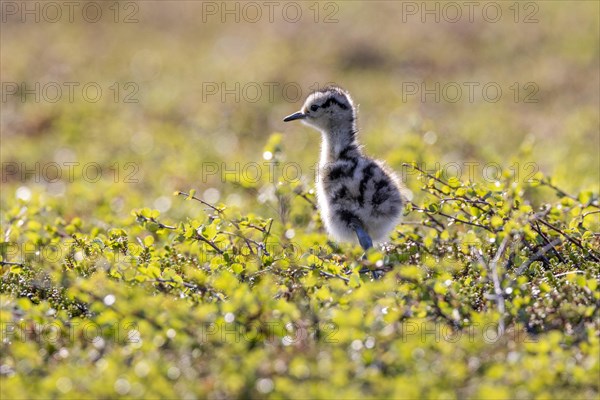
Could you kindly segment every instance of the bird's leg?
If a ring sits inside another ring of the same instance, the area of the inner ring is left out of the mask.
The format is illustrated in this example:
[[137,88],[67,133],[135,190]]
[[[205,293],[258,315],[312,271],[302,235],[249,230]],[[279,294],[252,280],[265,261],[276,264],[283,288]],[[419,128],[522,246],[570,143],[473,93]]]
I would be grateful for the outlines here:
[[350,226],[355,232],[358,238],[360,244],[362,248],[366,251],[373,246],[371,238],[368,234],[363,228],[362,224],[358,220],[353,220],[350,224]]
[[[363,228],[362,224],[358,220],[353,220],[350,224],[350,226],[355,232],[361,246],[365,252],[363,255],[362,259],[366,259],[366,251],[373,246],[372,240],[368,234]],[[371,270],[374,279],[378,279],[378,275],[377,275],[376,271]],[[368,272],[364,270],[360,270],[361,273]]]

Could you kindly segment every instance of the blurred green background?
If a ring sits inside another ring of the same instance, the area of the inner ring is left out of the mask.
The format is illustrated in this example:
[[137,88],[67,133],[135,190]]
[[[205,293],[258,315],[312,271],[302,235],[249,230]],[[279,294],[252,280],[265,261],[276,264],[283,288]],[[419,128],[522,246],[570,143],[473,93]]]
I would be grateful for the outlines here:
[[[211,200],[254,207],[255,195],[223,182],[225,175],[235,182],[254,175],[247,163],[260,163],[263,179],[270,173],[263,160],[263,148],[272,132],[286,132],[282,142],[285,161],[297,163],[307,184],[312,181],[320,137],[301,125],[284,125],[282,117],[298,109],[309,91],[333,81],[349,90],[360,107],[359,124],[367,152],[387,160],[395,170],[402,173],[401,162],[423,162],[429,170],[457,162],[464,179],[471,167],[478,177],[495,175],[496,167],[485,168],[488,163],[499,163],[501,170],[518,169],[522,178],[538,170],[551,175],[567,190],[596,189],[599,178],[599,77],[598,2],[478,3],[364,2],[229,3],[185,1],[79,3],[71,10],[63,3],[57,23],[56,8],[40,2],[36,13],[24,14],[26,6],[16,1],[17,11],[4,5],[2,32],[2,118],[3,206],[21,185],[42,196],[57,197],[76,215],[108,211],[115,216],[127,216],[132,208],[145,206],[168,210],[172,191],[195,187]],[[531,149],[514,164],[519,147]],[[72,179],[82,185],[70,185],[69,162],[74,162]],[[58,164],[63,179],[57,179],[53,162]],[[103,90],[96,103],[94,86]],[[54,103],[57,85],[63,90]],[[67,82],[73,82],[72,102]],[[99,182],[91,182],[100,171]]]

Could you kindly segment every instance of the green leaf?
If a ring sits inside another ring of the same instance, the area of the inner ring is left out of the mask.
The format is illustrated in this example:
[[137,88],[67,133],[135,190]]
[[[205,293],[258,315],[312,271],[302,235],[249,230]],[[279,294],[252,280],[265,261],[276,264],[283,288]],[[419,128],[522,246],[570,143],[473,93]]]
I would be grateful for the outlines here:
[[493,228],[497,228],[503,225],[503,221],[504,222],[502,218],[498,216],[493,216],[490,220],[490,222]]
[[460,187],[461,183],[459,179],[456,177],[450,177],[448,181],[448,185],[452,188],[456,188]]
[[151,235],[149,235],[144,238],[143,242],[146,247],[149,247],[153,245],[154,241],[154,237]]
[[440,233],[440,239],[446,241],[450,238],[450,234],[448,230],[445,230]]
[[552,289],[552,288],[548,283],[544,282],[539,285],[539,288],[542,292],[547,293],[553,290]]
[[217,233],[217,229],[216,225],[212,224],[203,226],[201,231],[203,236],[209,239],[213,239],[216,235]]
[[355,272],[351,274],[349,279],[349,286],[355,288],[359,287],[363,283],[358,273]]
[[146,274],[147,275],[152,278],[155,279],[160,277],[161,275],[161,271],[159,267],[151,264],[147,267]]
[[239,274],[243,272],[244,271],[244,267],[242,264],[238,263],[233,263],[232,265],[231,263],[232,270],[237,274]]
[[593,196],[593,192],[591,191],[583,191],[579,193],[578,200],[584,205],[586,205],[592,200]]
[[307,263],[310,265],[320,265],[321,263],[320,259],[316,256],[312,254],[310,254],[307,258]]

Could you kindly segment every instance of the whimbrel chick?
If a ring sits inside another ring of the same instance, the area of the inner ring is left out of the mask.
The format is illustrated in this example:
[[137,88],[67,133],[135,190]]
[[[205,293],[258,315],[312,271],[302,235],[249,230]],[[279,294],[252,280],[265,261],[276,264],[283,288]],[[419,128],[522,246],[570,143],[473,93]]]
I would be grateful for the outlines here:
[[370,158],[364,154],[357,140],[356,108],[348,92],[338,87],[330,86],[309,95],[300,111],[285,117],[284,122],[300,120],[321,132],[322,136],[321,154],[316,182],[318,203],[322,219],[329,234],[337,241],[357,242],[366,250],[376,243],[385,241],[391,231],[399,221],[403,205],[403,200],[396,177],[381,161]]

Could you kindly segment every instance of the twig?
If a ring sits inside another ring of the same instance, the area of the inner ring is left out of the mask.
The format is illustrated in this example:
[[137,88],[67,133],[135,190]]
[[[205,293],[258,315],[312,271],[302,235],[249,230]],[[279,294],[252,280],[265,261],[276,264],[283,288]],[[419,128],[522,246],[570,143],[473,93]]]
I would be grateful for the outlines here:
[[257,226],[253,224],[247,224],[244,226],[250,227],[248,228],[252,228],[264,233],[266,230],[265,228]]
[[589,215],[596,214],[596,213],[600,213],[600,210],[597,210],[588,212],[582,214],[582,219],[583,219]]
[[573,195],[567,193],[561,189],[552,184],[548,179],[540,179],[540,184],[547,186],[553,189],[554,190],[561,196],[570,198],[574,200],[578,200],[578,198]]
[[186,197],[191,198],[212,209],[218,213],[223,215],[223,210],[222,210],[207,202],[195,196],[190,196],[190,194],[181,191],[177,191],[176,194],[181,196],[185,196]]
[[347,284],[350,280],[350,279],[340,275],[327,272],[320,269],[316,269],[315,267],[301,266],[300,265],[301,268],[312,271],[317,271],[322,275],[326,277],[333,278],[338,278],[346,282]]
[[5,266],[19,266],[23,267],[26,266],[22,263],[16,262],[0,261],[0,265]]
[[[396,233],[400,236],[406,239],[406,244],[411,245],[409,244],[414,244],[421,249],[426,252],[430,254],[433,254],[425,245],[417,241],[413,240],[405,234],[401,232],[398,230],[396,230]],[[422,239],[421,235],[419,237]],[[431,228],[433,227],[428,227]]]
[[212,241],[203,236],[204,235],[199,234],[197,230],[196,231],[196,235],[194,236],[196,239],[208,244],[210,246],[221,255],[224,254],[223,250],[222,250]]
[[[564,197],[567,197],[577,201],[579,200],[576,196],[569,194],[552,184],[549,180],[545,179],[541,179],[540,183],[549,187],[553,189],[559,194]],[[585,206],[591,206],[596,208],[600,208],[600,206],[596,203],[595,205],[593,202],[591,202]]]
[[522,274],[524,270],[525,270],[534,262],[538,260],[544,256],[548,251],[552,250],[557,251],[554,248],[555,245],[562,243],[562,239],[558,238],[550,242],[536,253],[536,254],[522,264],[515,272],[518,275]]
[[8,223],[8,227],[4,235],[4,239],[5,243],[11,241],[9,240],[13,225],[14,222],[18,220],[25,215],[26,211],[27,211],[27,207],[22,207],[19,212],[16,216],[7,221]]
[[[411,201],[410,203],[413,209],[414,210],[418,212],[422,212],[426,214],[435,224],[436,225],[441,228],[441,232],[442,231],[447,227],[444,225],[439,221],[435,218],[433,216],[430,211],[425,209],[421,208]],[[433,228],[437,230],[435,227],[431,227]]]
[[404,166],[411,167],[415,169],[428,177],[446,186],[450,187],[450,185],[442,180],[438,178],[419,168],[416,164],[405,163],[401,164]]
[[500,319],[498,325],[498,335],[502,335],[505,331],[505,322],[504,320],[506,311],[505,306],[504,296],[499,277],[497,265],[505,250],[510,236],[508,234],[503,240],[498,249],[493,259],[488,265],[485,261],[480,251],[476,252],[479,262],[489,270],[492,277],[492,281],[494,288],[494,293],[493,297],[496,301],[500,315]]
[[141,219],[145,222],[152,222],[157,224],[160,228],[164,229],[175,230],[176,228],[177,227],[166,225],[160,222],[156,219],[152,217],[149,218],[144,216],[140,214],[137,214],[137,218]]
[[[466,203],[470,203],[474,207],[478,208],[482,213],[487,214],[496,215],[492,208],[487,211],[482,208],[476,204],[476,200],[471,200],[465,197],[459,198],[448,198],[441,196],[436,193],[429,192],[440,200],[440,205],[444,205],[442,204],[449,201],[456,201]],[[473,216],[467,212],[463,207],[460,207],[459,210],[462,214],[468,218]],[[443,195],[444,195],[443,191],[442,191],[436,187],[434,187],[435,190]],[[484,201],[479,201],[490,206],[490,204]],[[439,213],[443,215],[445,214]]]
[[550,181],[546,179],[542,179],[540,182],[540,183],[553,189],[557,192],[562,196],[564,197],[568,197],[574,200],[579,200],[574,196],[569,194],[560,189],[551,183],[550,182]]
[[[527,242],[527,240],[523,240],[523,242],[526,247],[526,248],[530,250],[532,254],[533,254],[537,253],[535,249],[540,247],[539,245],[535,246],[531,243]],[[544,255],[542,254],[539,258],[547,269],[551,269],[551,263],[549,259]]]
[[[263,248],[263,245],[238,233],[234,233],[225,231],[221,231],[218,233],[227,235],[233,237],[237,237],[243,239],[251,254],[254,254],[254,251],[251,246],[251,243],[254,243],[257,247],[257,249]],[[231,241],[229,242],[233,244]]]
[[271,231],[273,223],[273,218],[270,218],[269,220],[269,224],[264,237],[263,240],[263,242],[266,242],[271,233]]
[[[464,220],[457,217],[446,214],[440,211],[437,211],[436,213],[449,219],[462,223],[481,228],[485,229],[493,233],[496,233],[496,231],[490,228],[483,225]],[[432,218],[431,214],[428,210],[416,208],[417,211],[421,211],[427,213],[430,218]],[[440,223],[440,225],[444,227],[445,230],[445,226]]]
[[169,283],[180,284],[187,288],[195,290],[199,290],[200,292],[205,293],[209,292],[216,295],[222,296],[222,293],[216,291],[212,288],[201,285],[190,283],[185,281],[179,282],[175,281],[172,277],[171,279],[155,278],[156,279],[148,280],[148,282]]
[[313,209],[313,210],[317,210],[318,208],[315,202],[308,198],[308,196],[304,193],[297,193],[297,195],[305,200],[310,204]]
[[219,233],[243,239],[248,247],[251,253],[254,254],[254,252],[251,246],[251,243],[255,245],[257,249],[262,250],[266,256],[269,256],[270,254],[267,249],[265,244],[246,237],[239,233],[236,233],[224,231],[220,231]]
[[[537,221],[536,220],[535,225],[531,224],[530,225],[534,231],[535,231],[544,239],[546,243],[550,243],[550,241],[546,236],[541,230]],[[565,260],[559,252],[553,247],[552,248],[552,249],[555,254],[563,264],[567,264],[566,260]]]
[[[576,270],[574,271],[570,271],[554,275],[552,276],[555,278],[572,274],[585,274],[585,272],[580,270]],[[546,280],[549,278],[544,278],[541,280]]]
[[490,264],[490,268],[492,275],[496,299],[498,306],[499,311],[501,315],[499,323],[498,332],[499,334],[503,334],[505,329],[504,316],[505,318],[505,304],[504,299],[503,292],[498,274],[497,265],[508,243],[509,235],[507,235],[502,242],[495,256]]
[[[461,201],[464,203],[468,203],[474,207],[480,210],[483,214],[494,215],[496,214],[493,209],[492,205],[482,200],[472,200],[467,198],[463,196],[458,198],[447,198],[438,196],[441,205],[446,202],[451,201]],[[467,212],[463,207],[458,208],[462,213],[462,214],[468,218],[473,216]],[[490,206],[490,210],[485,210],[477,204],[479,202]],[[440,190],[436,188],[439,192],[443,194]]]
[[149,282],[168,283],[182,284],[184,286],[191,289],[203,289],[198,286],[199,285],[189,283],[184,281],[180,282],[175,281],[173,278],[169,279],[168,279],[157,278],[152,280],[148,280]]
[[446,214],[441,212],[437,213],[447,218],[454,220],[454,221],[462,223],[481,228],[488,230],[489,232],[496,233],[497,231],[486,226],[468,221],[452,216]]
[[545,221],[540,219],[539,222],[551,229],[560,234],[564,237],[569,241],[574,244],[581,249],[588,253],[591,258],[598,262],[600,262],[600,258],[596,257],[594,254],[593,250],[589,250],[585,249],[579,240],[573,238],[558,228],[551,224]]
[[442,197],[441,202],[455,201],[460,201],[471,204],[479,209],[484,212],[490,212],[485,210],[478,206],[478,204],[483,204],[489,206],[491,206],[491,204],[483,200],[475,199],[475,200],[467,198],[463,196],[458,196],[460,197],[452,198],[443,198]]

